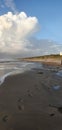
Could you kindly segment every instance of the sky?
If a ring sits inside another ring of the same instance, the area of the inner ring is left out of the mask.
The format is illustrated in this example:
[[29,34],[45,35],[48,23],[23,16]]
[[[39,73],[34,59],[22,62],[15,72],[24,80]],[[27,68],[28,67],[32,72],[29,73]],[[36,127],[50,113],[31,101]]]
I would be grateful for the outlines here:
[[55,53],[60,53],[58,52],[62,51],[62,0],[0,0],[0,57],[9,56],[18,56],[22,57],[29,56],[41,55]]

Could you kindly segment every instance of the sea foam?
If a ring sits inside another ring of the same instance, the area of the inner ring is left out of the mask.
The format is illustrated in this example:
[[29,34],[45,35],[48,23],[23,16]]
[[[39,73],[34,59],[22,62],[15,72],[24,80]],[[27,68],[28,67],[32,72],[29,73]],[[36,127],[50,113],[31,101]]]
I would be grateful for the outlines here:
[[0,86],[5,80],[5,78],[11,75],[13,75],[17,74],[22,73],[29,70],[33,68],[37,68],[41,66],[41,64],[34,63],[30,62],[17,62],[13,63],[15,62],[12,62],[8,63],[1,63],[0,66]]

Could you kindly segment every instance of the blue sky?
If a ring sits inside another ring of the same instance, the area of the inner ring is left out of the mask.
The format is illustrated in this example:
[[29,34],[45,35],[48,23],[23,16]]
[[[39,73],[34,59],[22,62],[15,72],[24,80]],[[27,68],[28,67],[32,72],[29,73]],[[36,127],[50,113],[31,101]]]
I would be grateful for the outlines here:
[[[54,40],[60,42],[62,42],[62,0],[22,0],[24,1],[20,0],[20,5],[17,4],[17,9],[19,5],[19,9],[24,10],[26,12],[27,12],[28,15],[33,15],[37,17],[39,21],[41,28],[41,30],[39,34],[38,35],[39,38],[43,38],[43,39],[45,38]],[[17,0],[16,1],[17,3]]]
[[[55,53],[60,53],[60,50],[62,53],[62,0],[0,0],[0,36],[0,55],[5,54],[11,54],[15,55],[15,53],[21,56],[28,56],[32,54],[32,56],[37,55],[41,55]],[[8,13],[9,12],[11,13]]]
[[[20,0],[20,4],[21,5],[17,4],[17,8],[18,8],[25,11],[25,13],[26,11],[28,15],[32,15],[33,17],[33,15],[37,17],[39,21],[41,28],[41,30],[39,34],[38,35],[39,38],[51,39],[59,42],[62,43],[62,0],[22,0],[24,1]],[[17,0],[16,1],[17,3]]]
[[[37,32],[37,37],[43,39],[50,39],[56,41],[60,43],[62,43],[62,0],[14,0],[14,2],[18,11],[20,12],[22,11],[26,12],[28,16],[36,16],[38,18],[40,25],[41,29],[40,30],[38,34]],[[3,14],[9,11],[11,11],[11,9],[6,7],[5,8],[1,8],[0,13],[1,14]],[[3,0],[0,0],[1,3],[4,4]]]

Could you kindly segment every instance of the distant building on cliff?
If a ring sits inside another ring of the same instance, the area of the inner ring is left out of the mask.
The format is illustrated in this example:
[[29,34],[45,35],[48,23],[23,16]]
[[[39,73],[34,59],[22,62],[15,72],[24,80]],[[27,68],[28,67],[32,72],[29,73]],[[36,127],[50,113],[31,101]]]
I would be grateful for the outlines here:
[[61,57],[62,56],[62,52],[60,52]]
[[[61,51],[60,54],[61,58],[62,57],[62,53]],[[61,59],[61,66],[62,64],[62,58]]]

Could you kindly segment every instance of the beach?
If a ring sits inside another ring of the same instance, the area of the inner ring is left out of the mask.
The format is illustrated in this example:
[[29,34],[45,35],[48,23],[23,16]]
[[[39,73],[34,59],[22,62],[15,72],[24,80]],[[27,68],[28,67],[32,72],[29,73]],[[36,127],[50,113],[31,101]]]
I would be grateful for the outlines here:
[[21,74],[11,75],[6,78],[4,82],[0,87],[0,130],[62,130],[62,77],[56,74],[60,67],[56,67],[54,66],[53,68],[48,66],[44,68],[46,69],[41,68],[39,69],[33,69],[25,72]]

